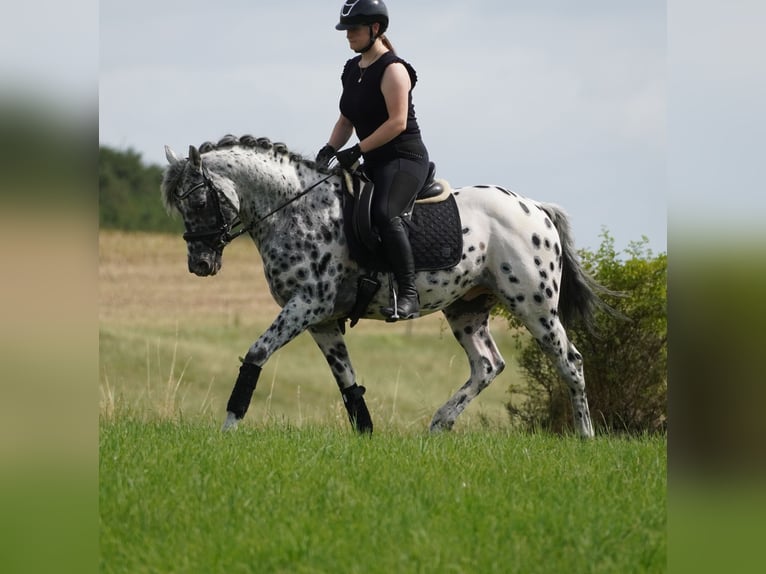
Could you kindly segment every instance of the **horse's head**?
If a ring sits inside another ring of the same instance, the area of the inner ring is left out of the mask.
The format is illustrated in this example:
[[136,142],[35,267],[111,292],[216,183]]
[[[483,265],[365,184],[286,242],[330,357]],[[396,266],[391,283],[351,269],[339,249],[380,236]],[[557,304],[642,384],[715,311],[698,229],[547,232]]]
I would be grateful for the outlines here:
[[188,263],[189,271],[199,276],[215,275],[221,269],[223,248],[240,233],[232,233],[233,228],[239,224],[239,200],[229,179],[215,174],[203,165],[200,153],[194,146],[190,146],[188,159],[180,160],[170,148],[165,146],[166,156],[170,166],[166,169],[162,185],[162,199],[168,212],[178,211],[183,218],[186,231],[183,236],[187,243]]

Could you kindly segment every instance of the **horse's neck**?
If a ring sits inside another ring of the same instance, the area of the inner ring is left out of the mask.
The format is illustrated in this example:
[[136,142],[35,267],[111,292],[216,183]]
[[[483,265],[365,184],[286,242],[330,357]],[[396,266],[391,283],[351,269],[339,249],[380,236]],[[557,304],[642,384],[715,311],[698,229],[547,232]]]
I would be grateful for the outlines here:
[[[239,197],[241,219],[247,222],[258,222],[261,238],[265,240],[284,223],[286,214],[296,209],[303,209],[302,199],[296,199],[301,194],[322,180],[326,176],[305,165],[298,166],[285,158],[274,158],[267,153],[246,149],[236,148],[211,156],[211,168],[231,179]],[[323,193],[324,186],[318,186],[307,193],[316,194]]]
[[246,217],[250,214],[262,214],[276,208],[300,188],[301,182],[293,166],[287,161],[281,162],[277,159],[272,159],[266,154],[251,149],[235,147],[211,152],[207,162],[212,171],[231,180],[236,188],[239,197],[241,215]]

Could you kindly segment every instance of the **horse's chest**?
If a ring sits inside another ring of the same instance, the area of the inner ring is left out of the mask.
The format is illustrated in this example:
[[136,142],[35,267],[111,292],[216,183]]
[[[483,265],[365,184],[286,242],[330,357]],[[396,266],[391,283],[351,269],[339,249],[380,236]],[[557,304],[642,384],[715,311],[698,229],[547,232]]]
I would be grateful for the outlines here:
[[261,249],[265,276],[274,299],[281,305],[299,295],[305,299],[320,306],[332,305],[337,294],[337,286],[348,269],[341,261],[338,253],[328,245],[311,237],[300,237],[288,234],[282,240],[263,245]]

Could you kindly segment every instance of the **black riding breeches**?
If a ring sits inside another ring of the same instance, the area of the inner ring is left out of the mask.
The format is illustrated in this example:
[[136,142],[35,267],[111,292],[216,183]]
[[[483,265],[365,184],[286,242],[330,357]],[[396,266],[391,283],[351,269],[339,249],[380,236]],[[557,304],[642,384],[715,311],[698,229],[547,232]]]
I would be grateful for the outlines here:
[[379,230],[389,226],[390,221],[399,216],[412,207],[417,194],[423,186],[429,170],[429,159],[426,151],[425,157],[416,159],[396,158],[386,162],[376,163],[372,165],[365,164],[365,171],[375,185],[373,194],[372,207],[372,222]]

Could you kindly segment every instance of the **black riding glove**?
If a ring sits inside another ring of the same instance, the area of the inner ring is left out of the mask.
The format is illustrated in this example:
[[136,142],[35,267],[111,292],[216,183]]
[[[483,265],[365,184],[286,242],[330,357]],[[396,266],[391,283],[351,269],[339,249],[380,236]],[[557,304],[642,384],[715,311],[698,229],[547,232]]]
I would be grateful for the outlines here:
[[327,144],[319,151],[316,157],[315,162],[320,168],[328,168],[331,160],[335,155],[336,150],[331,145]]
[[335,156],[339,164],[347,171],[353,171],[362,155],[359,143],[349,148],[336,152]]

